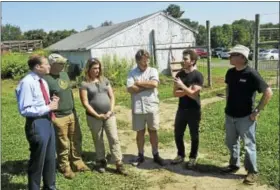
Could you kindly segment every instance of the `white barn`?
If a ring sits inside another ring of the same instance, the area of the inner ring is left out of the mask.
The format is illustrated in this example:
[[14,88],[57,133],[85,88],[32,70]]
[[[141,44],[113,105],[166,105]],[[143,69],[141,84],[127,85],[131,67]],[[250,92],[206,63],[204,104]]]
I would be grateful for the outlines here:
[[[91,57],[96,57],[101,60],[102,56],[107,55],[111,56],[115,55],[119,58],[124,58],[128,60],[134,60],[135,53],[141,48],[148,50],[153,57],[153,43],[152,32],[154,29],[156,49],[160,48],[181,47],[188,47],[196,45],[195,34],[198,32],[185,24],[161,11],[143,17],[120,23],[109,26],[100,27],[93,29],[77,33],[70,36],[46,48],[51,51],[55,51],[68,58],[71,63],[79,64],[80,69],[84,67],[87,60]],[[160,72],[165,73],[170,73],[168,65],[171,59],[171,54],[176,61],[181,61],[181,56],[182,50],[156,50],[157,66]]]

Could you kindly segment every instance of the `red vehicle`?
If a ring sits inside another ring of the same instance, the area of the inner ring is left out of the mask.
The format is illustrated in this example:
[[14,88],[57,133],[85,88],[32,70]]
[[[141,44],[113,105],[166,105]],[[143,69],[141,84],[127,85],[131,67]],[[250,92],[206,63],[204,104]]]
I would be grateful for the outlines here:
[[207,58],[208,56],[208,52],[206,50],[201,48],[199,48],[195,49],[195,50],[198,56],[198,58]]

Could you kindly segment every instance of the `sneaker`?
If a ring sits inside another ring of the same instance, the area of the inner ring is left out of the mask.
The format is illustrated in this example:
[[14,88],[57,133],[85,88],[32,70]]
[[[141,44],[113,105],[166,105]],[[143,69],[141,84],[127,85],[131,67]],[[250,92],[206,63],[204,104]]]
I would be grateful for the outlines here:
[[221,170],[222,173],[236,173],[239,169],[239,167],[234,165],[230,165],[226,167]]
[[189,161],[186,166],[188,169],[193,169],[196,165],[196,159],[194,158],[190,158]]
[[75,176],[75,174],[70,167],[66,167],[66,168],[60,170],[63,175],[66,179],[73,179]]
[[138,156],[132,163],[133,166],[138,166],[144,162],[145,161],[144,156],[143,154],[138,154]]
[[256,173],[248,173],[243,182],[245,184],[252,185],[256,183],[257,179],[257,177],[258,177]]
[[123,165],[124,164],[116,164],[116,171],[117,173],[122,175],[127,176],[128,174]]
[[107,162],[104,158],[103,160],[97,161],[97,171],[101,173],[104,173],[106,171],[107,163]]
[[171,161],[171,164],[175,164],[173,165],[181,163],[184,161],[184,158],[181,156],[179,155]]
[[166,164],[166,162],[160,157],[158,153],[154,155],[154,162],[160,165],[161,166],[165,166]]

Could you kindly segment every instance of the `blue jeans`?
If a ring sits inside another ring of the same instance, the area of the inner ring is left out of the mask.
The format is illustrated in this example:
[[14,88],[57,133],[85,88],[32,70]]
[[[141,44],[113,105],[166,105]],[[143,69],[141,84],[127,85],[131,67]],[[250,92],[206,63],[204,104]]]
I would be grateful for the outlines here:
[[246,170],[250,173],[257,173],[257,167],[256,140],[255,136],[256,126],[256,121],[252,121],[249,116],[244,117],[240,118],[236,118],[226,115],[226,120],[225,124],[226,132],[226,144],[230,152],[230,159],[229,164],[235,166],[240,167],[240,139],[241,137],[244,142],[245,150],[245,156],[244,165]]

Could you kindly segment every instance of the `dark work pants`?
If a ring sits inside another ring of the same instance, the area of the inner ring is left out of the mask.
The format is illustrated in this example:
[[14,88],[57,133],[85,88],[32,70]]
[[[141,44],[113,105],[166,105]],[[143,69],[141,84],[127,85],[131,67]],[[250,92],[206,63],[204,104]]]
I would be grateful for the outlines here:
[[175,134],[175,140],[177,148],[177,155],[184,157],[185,157],[184,135],[185,130],[187,125],[188,125],[191,138],[191,149],[190,153],[189,158],[196,158],[197,156],[198,149],[199,143],[199,125],[201,118],[201,111],[198,109],[178,109],[176,114],[175,123],[174,136]]
[[45,190],[49,189],[54,190],[55,188],[55,171],[56,167],[55,160],[55,134],[53,126],[51,121],[47,118],[27,118],[25,128],[26,136],[30,146],[30,158],[28,166],[28,190],[40,190],[41,175],[43,178],[43,189]]

